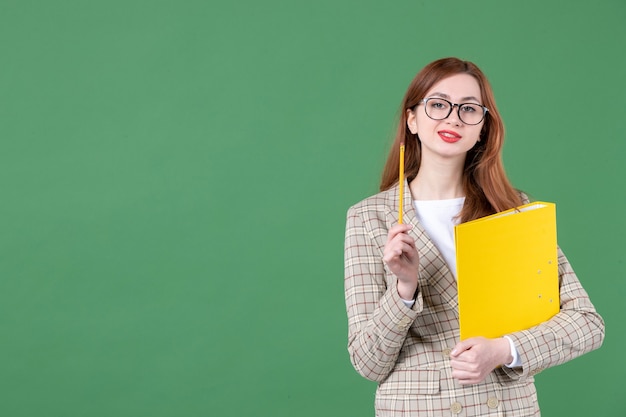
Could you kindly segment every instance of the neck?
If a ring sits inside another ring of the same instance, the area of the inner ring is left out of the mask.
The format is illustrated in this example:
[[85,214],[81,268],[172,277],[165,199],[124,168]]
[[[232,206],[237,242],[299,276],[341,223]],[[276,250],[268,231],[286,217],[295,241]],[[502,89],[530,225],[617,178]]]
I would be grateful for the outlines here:
[[[413,199],[418,200],[438,200],[458,198],[465,196],[462,179],[463,171],[463,164],[451,163],[452,161],[422,164],[415,179],[409,185]],[[421,162],[425,162],[423,158]]]

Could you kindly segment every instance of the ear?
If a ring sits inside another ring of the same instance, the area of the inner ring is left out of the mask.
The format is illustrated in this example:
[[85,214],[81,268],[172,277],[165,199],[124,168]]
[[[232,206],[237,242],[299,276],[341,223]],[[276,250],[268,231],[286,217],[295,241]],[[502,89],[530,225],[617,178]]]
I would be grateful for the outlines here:
[[408,109],[406,110],[407,114],[407,126],[411,133],[413,134],[417,134],[417,127],[416,112],[412,109]]

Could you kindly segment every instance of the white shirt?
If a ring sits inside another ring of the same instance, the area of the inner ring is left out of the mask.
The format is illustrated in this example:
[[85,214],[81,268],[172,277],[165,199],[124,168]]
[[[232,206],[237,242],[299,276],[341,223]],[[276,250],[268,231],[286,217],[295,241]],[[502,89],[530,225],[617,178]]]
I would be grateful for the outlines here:
[[454,232],[454,226],[458,224],[459,220],[457,217],[463,206],[465,198],[460,198],[440,200],[414,200],[413,204],[416,210],[417,218],[428,235],[442,255],[452,273],[456,278],[456,256]]

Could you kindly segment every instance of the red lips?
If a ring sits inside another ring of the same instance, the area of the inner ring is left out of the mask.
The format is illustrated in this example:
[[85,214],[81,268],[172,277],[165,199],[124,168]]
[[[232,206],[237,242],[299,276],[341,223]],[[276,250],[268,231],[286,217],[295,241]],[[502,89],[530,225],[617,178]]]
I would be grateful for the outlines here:
[[446,142],[449,143],[454,143],[458,141],[463,137],[457,133],[453,131],[447,130],[443,130],[437,132],[441,139]]

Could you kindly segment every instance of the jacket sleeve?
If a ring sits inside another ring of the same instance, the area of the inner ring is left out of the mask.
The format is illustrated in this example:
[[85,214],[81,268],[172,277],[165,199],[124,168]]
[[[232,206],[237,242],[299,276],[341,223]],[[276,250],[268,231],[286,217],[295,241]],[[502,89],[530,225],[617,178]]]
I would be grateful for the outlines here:
[[503,368],[510,378],[517,379],[523,379],[529,376],[533,376],[546,368],[558,365],[600,347],[603,342],[605,331],[603,319],[596,311],[587,294],[580,283],[566,257],[559,247],[558,252],[558,262],[560,294],[560,311],[549,320],[528,330],[513,333],[508,336],[513,339],[522,360],[522,367],[511,369]]
[[348,320],[348,349],[353,367],[364,377],[381,383],[393,369],[409,329],[423,306],[423,301],[420,293],[413,308],[408,308],[398,295],[395,276],[385,269],[382,259],[382,250],[386,241],[386,231],[379,227],[379,222],[364,219],[364,210],[353,207],[348,211],[345,240],[345,297]]

